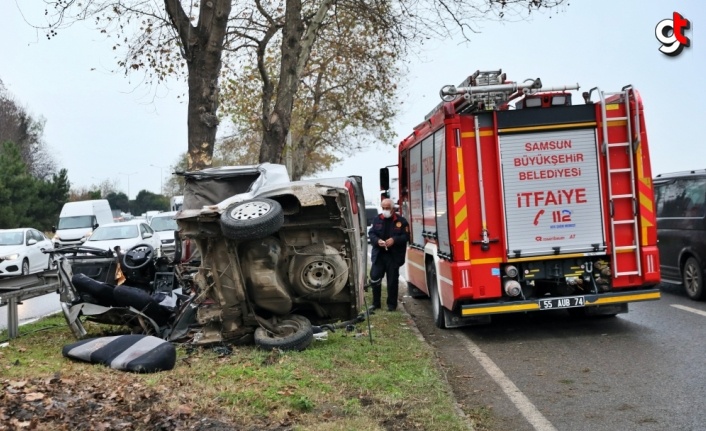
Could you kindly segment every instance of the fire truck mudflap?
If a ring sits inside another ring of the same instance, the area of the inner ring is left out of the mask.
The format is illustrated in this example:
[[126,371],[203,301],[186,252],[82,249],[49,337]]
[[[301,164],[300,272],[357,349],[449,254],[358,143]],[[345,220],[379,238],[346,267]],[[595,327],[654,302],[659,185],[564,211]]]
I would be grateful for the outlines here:
[[[575,315],[614,315],[628,311],[628,303],[660,299],[659,266],[650,161],[642,102],[639,93],[629,85],[612,94],[595,88],[582,94],[585,104],[572,105],[570,91],[579,89],[578,85],[545,87],[538,78],[517,83],[508,81],[500,70],[474,73],[458,86],[445,86],[441,91],[442,100],[399,146],[399,209],[410,222],[410,240],[404,272],[412,297],[430,296],[436,326],[443,328],[488,322],[494,314],[565,309]],[[381,189],[390,188],[381,181]]]

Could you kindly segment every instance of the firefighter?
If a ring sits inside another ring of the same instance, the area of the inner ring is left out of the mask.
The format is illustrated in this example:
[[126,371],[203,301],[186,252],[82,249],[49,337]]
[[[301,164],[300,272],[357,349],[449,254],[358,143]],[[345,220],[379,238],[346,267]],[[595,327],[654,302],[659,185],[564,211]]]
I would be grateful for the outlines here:
[[374,221],[369,233],[369,237],[372,248],[371,256],[372,266],[370,275],[373,298],[373,308],[381,309],[381,284],[383,276],[387,276],[387,311],[396,311],[398,300],[398,289],[399,269],[405,262],[406,245],[409,240],[409,226],[407,220],[399,214],[394,213],[392,200],[384,199],[381,204],[382,212]]

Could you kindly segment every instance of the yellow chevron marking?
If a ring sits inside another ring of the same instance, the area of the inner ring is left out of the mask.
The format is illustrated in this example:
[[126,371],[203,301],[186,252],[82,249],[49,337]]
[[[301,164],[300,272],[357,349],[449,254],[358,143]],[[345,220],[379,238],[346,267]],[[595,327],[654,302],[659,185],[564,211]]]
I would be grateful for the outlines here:
[[455,227],[459,227],[467,218],[467,208],[464,204],[455,216]]

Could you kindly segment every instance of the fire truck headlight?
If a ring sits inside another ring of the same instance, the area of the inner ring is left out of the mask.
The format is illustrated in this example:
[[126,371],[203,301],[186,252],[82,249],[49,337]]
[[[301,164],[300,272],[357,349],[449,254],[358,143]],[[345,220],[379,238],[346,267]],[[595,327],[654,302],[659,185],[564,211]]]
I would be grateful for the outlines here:
[[508,279],[504,281],[504,290],[507,295],[511,297],[515,297],[520,295],[522,290],[519,282],[515,280]]
[[513,265],[509,265],[504,268],[504,270],[506,275],[511,278],[515,278],[518,276],[519,272],[517,268]]

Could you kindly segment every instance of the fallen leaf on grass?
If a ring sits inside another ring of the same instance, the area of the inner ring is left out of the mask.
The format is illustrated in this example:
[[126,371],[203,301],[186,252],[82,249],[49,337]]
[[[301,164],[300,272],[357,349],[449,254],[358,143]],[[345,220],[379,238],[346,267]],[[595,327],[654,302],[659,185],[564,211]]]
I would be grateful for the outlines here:
[[46,396],[42,393],[33,392],[31,393],[27,393],[25,396],[26,401],[35,401],[43,399]]

